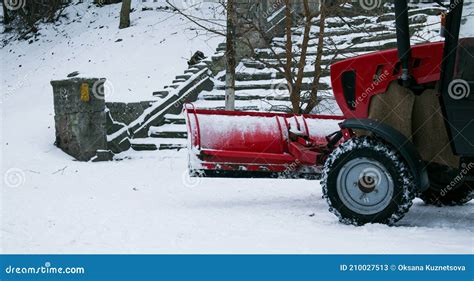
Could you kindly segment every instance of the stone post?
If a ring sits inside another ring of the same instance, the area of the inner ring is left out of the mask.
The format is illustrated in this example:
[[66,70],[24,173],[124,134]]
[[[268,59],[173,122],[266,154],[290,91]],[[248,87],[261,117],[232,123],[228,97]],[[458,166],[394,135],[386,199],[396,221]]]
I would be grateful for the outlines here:
[[54,99],[56,139],[56,145],[66,153],[81,161],[89,161],[100,153],[107,150],[106,123],[105,102],[103,94],[103,90],[105,79],[91,79],[74,78],[66,80],[52,81],[51,83],[53,87]]

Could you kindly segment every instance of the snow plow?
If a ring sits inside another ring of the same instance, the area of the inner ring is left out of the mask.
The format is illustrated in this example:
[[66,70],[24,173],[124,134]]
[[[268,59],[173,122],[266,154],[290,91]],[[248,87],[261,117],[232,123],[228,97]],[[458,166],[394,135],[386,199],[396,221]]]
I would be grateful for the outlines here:
[[331,211],[344,223],[358,225],[369,223],[392,224],[403,218],[417,195],[429,204],[440,205],[464,204],[472,199],[474,171],[474,95],[470,92],[474,87],[474,22],[471,5],[467,5],[462,1],[452,0],[447,12],[444,29],[445,41],[410,46],[408,1],[395,1],[397,36],[397,49],[376,52],[338,62],[331,66],[331,79],[334,96],[344,116],[307,115],[251,112],[215,111],[196,109],[189,103],[185,108],[188,130],[191,173],[247,172],[298,173],[320,175],[324,195]]
[[193,108],[191,104],[185,106],[189,135],[191,160],[190,165],[192,170],[217,171],[233,171],[289,173],[300,171],[310,174],[321,173],[316,169],[324,162],[328,152],[327,148],[330,141],[331,134],[338,130],[338,124],[345,118],[336,116],[279,114],[258,112],[236,112],[201,110]]

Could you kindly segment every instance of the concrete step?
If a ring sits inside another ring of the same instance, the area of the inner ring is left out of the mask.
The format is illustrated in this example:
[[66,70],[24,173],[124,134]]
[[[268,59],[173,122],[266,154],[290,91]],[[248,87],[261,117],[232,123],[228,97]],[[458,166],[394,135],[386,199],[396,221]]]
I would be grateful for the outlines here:
[[[337,44],[339,44],[352,41],[351,38],[365,38],[366,40],[359,43],[380,41],[393,38],[396,38],[396,31],[393,22],[395,16],[392,14],[387,14],[387,19],[381,22],[373,23],[368,26],[355,26],[349,27],[347,26],[342,29],[336,30],[327,30],[325,33],[325,38],[329,39],[329,38]],[[414,31],[424,27],[425,22],[427,18],[421,18],[418,16],[414,16],[410,19],[411,23],[411,29]],[[285,45],[285,38],[278,38],[272,42],[274,48],[279,48],[284,49]],[[318,32],[311,32],[310,38],[311,36],[309,47],[315,47],[317,44],[317,40]],[[300,30],[292,32],[295,39],[293,42],[294,45],[300,45],[301,41],[295,40],[302,35],[302,32]],[[339,25],[343,23],[336,23]]]
[[176,79],[171,82],[174,84],[179,84],[187,81],[185,80],[187,79]]
[[157,145],[153,144],[146,144],[136,143],[132,143],[131,146],[132,149],[136,151],[154,151],[159,150],[159,147]]
[[201,62],[201,63],[194,65],[193,64],[193,68],[197,68],[197,69],[201,70],[208,67],[208,66],[205,62]]
[[[257,81],[266,80],[281,79],[285,78],[283,73],[279,72],[273,73],[275,72],[266,72],[268,73],[260,72],[254,72],[247,70],[247,72],[240,72],[236,73],[236,80],[239,81]],[[307,78],[314,77],[315,71],[306,71],[303,73],[303,77]],[[321,77],[325,77],[330,75],[330,71],[328,70],[324,70]],[[224,76],[219,80],[221,81],[225,81],[225,76]]]
[[[257,106],[236,106],[235,109],[235,111],[259,111],[259,107]],[[225,110],[225,106],[224,105],[222,106],[215,106],[209,107],[203,106],[199,106],[198,109],[209,110]]]
[[352,38],[351,43],[354,44],[359,44],[372,42],[383,41],[387,40],[396,39],[396,33],[385,33],[387,34],[382,34],[375,36],[368,36],[370,37],[365,36],[361,36]]
[[[343,60],[365,54],[369,52],[355,52],[353,53],[342,53],[335,57],[333,56],[326,56],[322,58],[321,62],[321,66],[323,69],[327,66]],[[249,58],[242,60],[242,63],[246,68],[245,72],[250,73],[254,73],[258,74],[263,73],[269,73],[265,71],[269,68],[265,68],[263,63]],[[277,67],[282,67],[280,65],[285,63],[286,59],[282,57],[280,60],[273,58],[268,58],[268,59],[261,60],[267,64],[267,65]],[[315,55],[307,56],[307,63],[315,61],[316,57]],[[297,68],[297,62],[292,62],[292,67]],[[300,58],[299,56],[295,56],[294,60],[299,60]],[[314,66],[310,66],[311,72],[314,68]],[[238,70],[237,73],[241,73],[243,72]],[[261,65],[258,67],[254,66]],[[308,66],[307,64],[306,70]]]
[[[373,23],[369,26],[364,26],[362,27],[358,26],[348,27],[348,26],[341,30],[327,31],[324,38],[330,38],[338,44],[345,42],[352,42],[351,38],[358,38],[353,43],[361,44],[364,43],[381,41],[396,38],[396,31],[393,26],[393,21],[384,21],[381,23]],[[279,49],[279,53],[284,53],[285,38],[275,38],[273,42],[273,47]],[[318,32],[311,32],[310,48],[316,47]],[[417,22],[416,16],[412,21],[415,23],[411,27],[415,30],[425,26],[421,22]],[[301,35],[301,30],[293,31],[295,40]],[[267,52],[263,52],[260,57],[262,58],[274,56]],[[302,42],[294,40],[293,44],[298,45]],[[337,23],[338,26],[344,23]],[[260,55],[260,54],[257,49],[257,54]],[[389,16],[393,16],[390,13]],[[329,52],[326,51],[325,54]],[[350,35],[352,36],[345,36]]]
[[[246,73],[251,72],[258,74],[262,73],[266,73],[265,70],[267,70],[262,62],[251,60],[253,59],[246,59],[241,61],[247,69]],[[326,65],[330,65],[341,60],[347,59],[348,57],[352,57],[356,56],[360,54],[365,54],[365,52],[360,53],[356,53],[350,56],[339,56],[335,58],[331,57],[332,58],[322,58],[321,63],[322,69]],[[286,59],[282,59],[278,60],[273,58],[268,58],[261,61],[265,62],[269,67],[273,66],[277,67],[282,68],[281,64],[285,64]],[[307,56],[307,63],[315,60],[316,56]],[[292,67],[297,68],[297,62],[292,62]],[[299,60],[299,56],[297,56],[293,59]],[[237,71],[237,73],[242,73],[241,71]],[[315,69],[312,66],[311,69]]]
[[186,148],[187,144],[187,139],[169,139],[163,138],[159,139],[147,138],[143,138],[141,139],[135,139],[131,140],[132,149],[138,151],[145,151],[168,150],[180,150]]
[[[358,19],[358,21],[366,21],[369,23],[361,26],[351,24],[351,20],[345,20],[352,26],[349,26],[338,18],[338,22],[330,22],[326,28],[325,37],[342,36],[349,35],[357,33],[366,33],[368,34],[381,31],[386,31],[390,27],[394,27],[394,22],[389,20],[385,21],[375,22],[373,18],[369,18],[365,19]],[[317,22],[313,24],[312,32],[311,30],[310,35],[311,37],[316,38],[319,34],[317,30],[319,30],[319,23]],[[295,38],[303,35],[303,28],[298,28],[293,31],[292,34]],[[279,42],[284,42],[284,38],[278,38]]]
[[[372,52],[376,51],[389,49],[396,48],[397,44],[395,40],[394,42],[389,42],[382,44],[379,46],[374,46],[354,47],[342,49],[337,50],[338,55],[352,53],[368,52]],[[263,50],[257,50],[256,53],[259,59],[275,59],[274,53],[273,55]],[[277,56],[282,59],[284,58],[286,54],[284,50],[277,50]],[[327,56],[335,54],[336,50],[330,49],[331,50],[325,50],[324,55]],[[310,49],[307,57],[316,56],[316,52]],[[293,56],[299,57],[298,52]]]
[[164,89],[168,89],[171,88],[175,89],[179,87],[179,85],[177,84],[174,84],[170,85],[164,86]]
[[[376,42],[381,42],[393,39],[396,39],[396,34],[395,30],[392,32],[380,32],[377,34],[373,34],[369,35],[368,33],[353,34],[351,37],[335,38],[336,39],[327,45],[329,46],[333,45],[350,44],[354,45],[349,48],[357,47],[361,47],[360,45],[365,43]],[[308,48],[316,48],[318,44],[318,40],[311,40],[309,43]],[[297,44],[298,47],[301,47],[301,44]]]
[[220,52],[225,52],[227,48],[225,41],[224,43],[220,43],[217,48],[217,51]]
[[185,74],[195,74],[199,72],[200,70],[200,69],[193,67],[190,68],[184,71]]
[[185,124],[165,124],[165,125],[157,127],[150,127],[149,134],[150,137],[155,138],[166,138],[170,139],[181,138],[187,138],[187,129]]
[[185,144],[161,144],[159,148],[159,150],[178,150],[178,151],[182,149],[186,149],[187,147],[187,145]]
[[[358,18],[344,18],[344,21],[341,20],[337,18],[335,20],[331,20],[330,18],[326,20],[326,27],[329,31],[332,29],[338,29],[343,27],[347,27],[348,24],[352,26],[358,26],[370,24],[372,23],[371,20],[373,17],[363,17]],[[313,24],[314,26],[318,26],[319,28],[319,20],[316,20]]]
[[169,91],[165,90],[161,90],[163,91],[157,91],[153,93],[153,96],[161,98],[164,98],[168,96],[169,95]]
[[[263,111],[286,112],[291,112],[291,102],[282,97],[288,96],[288,93],[282,92],[278,94],[274,94],[274,96],[278,96],[282,98],[270,100],[262,96],[257,99],[250,100],[237,98],[236,101],[236,111]],[[194,103],[195,107],[199,109],[223,110],[225,104],[223,91],[215,91],[211,92],[207,92],[206,95],[210,96],[215,94],[216,98],[204,99],[204,94],[201,95],[199,100]],[[330,91],[322,91],[318,93],[318,99],[323,107],[329,101],[335,104],[334,97]],[[258,93],[257,89],[251,93]],[[241,97],[241,94],[237,95]]]
[[[263,91],[259,94],[246,93],[246,91],[236,92],[235,101],[268,101],[270,102],[275,101],[283,101],[290,102],[290,98],[289,93],[285,92],[277,93],[274,91],[269,90]],[[210,93],[208,94],[204,94],[200,96],[200,100],[211,101],[225,101],[225,93],[214,94],[216,93]],[[302,102],[306,102],[310,99],[307,97],[302,97]]]
[[150,137],[155,138],[170,138],[174,139],[179,138],[187,138],[187,132],[157,132],[155,133],[150,133]]
[[[289,93],[288,96],[272,96],[273,92],[271,91],[267,91],[270,92],[266,95],[245,95],[247,94],[241,95],[237,93],[236,92],[235,100],[240,101],[262,100],[272,100],[289,101]],[[201,99],[209,101],[225,101],[225,94],[205,94],[200,97],[200,99]]]
[[[357,27],[336,30],[329,30],[325,32],[325,36],[328,37],[341,36],[350,35],[356,33],[371,33],[383,31],[387,31],[387,26],[379,24],[367,28]],[[302,36],[303,32],[298,30],[293,32],[293,36]],[[313,30],[311,33],[311,37],[315,38],[318,36],[318,32],[313,32]]]
[[[257,81],[261,83],[249,84],[237,84],[235,88],[236,91],[245,90],[254,90],[258,89],[267,90],[275,89],[279,88],[279,83],[275,82],[274,84],[271,80],[267,80],[265,81]],[[312,87],[312,83],[305,83],[303,82],[301,86],[302,90],[304,91],[311,90]],[[321,90],[327,90],[331,88],[328,84],[324,83],[320,83],[319,88]],[[215,86],[215,89],[220,90],[225,90],[225,84],[220,84]]]
[[182,74],[184,75],[180,75],[176,76],[176,79],[182,79],[186,80],[190,78],[192,75],[190,74]]
[[215,63],[219,61],[223,58],[223,55],[215,55],[217,56],[213,56],[211,57],[212,61],[211,63]]
[[[394,11],[387,11],[387,13],[381,15],[377,15],[364,17],[355,17],[357,18],[349,17],[344,17],[344,21],[337,17],[329,17],[327,20],[327,26],[328,30],[335,28],[340,28],[349,25],[358,27],[357,26],[377,23],[378,24],[392,25],[395,19]],[[416,15],[421,14],[431,16],[435,16],[440,14],[445,9],[438,7],[426,7],[414,5],[410,5],[409,16],[410,18]],[[319,20],[315,20],[313,23],[314,26],[319,26]]]
[[186,122],[184,116],[180,115],[176,115],[168,114],[166,116],[165,114],[165,119],[164,124],[186,124]]
[[259,70],[263,70],[267,67],[264,66],[266,65],[261,62],[250,59],[243,59],[242,62],[243,63],[245,67],[250,68],[254,68]]

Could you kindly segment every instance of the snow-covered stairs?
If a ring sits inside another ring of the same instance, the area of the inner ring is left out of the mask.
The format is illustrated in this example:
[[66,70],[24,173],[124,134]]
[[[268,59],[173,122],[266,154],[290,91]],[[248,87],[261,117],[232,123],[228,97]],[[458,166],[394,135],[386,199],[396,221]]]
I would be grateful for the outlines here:
[[[325,38],[325,48],[322,60],[323,73],[320,80],[319,89],[320,104],[313,113],[338,114],[338,109],[332,98],[329,66],[338,61],[355,56],[396,47],[396,32],[394,20],[394,11],[388,8],[385,14],[376,16],[367,16],[345,17],[331,17],[327,19]],[[256,58],[243,59],[238,66],[236,74],[236,110],[281,111],[289,111],[291,106],[287,84],[283,74],[268,66],[277,65],[281,62],[285,63],[285,37],[276,37],[271,43],[273,51],[269,49],[255,49]],[[412,38],[413,43],[420,43],[426,41],[440,40],[438,33],[439,26],[433,23],[439,20],[438,14],[443,10],[435,8],[430,4],[411,4],[410,19],[412,26],[412,30],[415,34]],[[224,108],[225,90],[225,75],[220,75],[215,81],[215,88],[211,91],[202,92],[195,103],[195,107],[207,109],[220,109]],[[315,71],[313,65],[316,58],[316,50],[318,39],[319,21],[315,20],[312,30],[302,88],[303,92],[310,90]],[[294,27],[293,32],[293,44],[296,48],[302,41],[303,27]],[[296,50],[294,59],[299,60],[299,54]]]
[[183,125],[179,124],[167,124],[162,126],[156,127],[151,127],[149,131],[150,137],[157,138],[170,138],[168,139],[177,138],[186,138],[187,136],[186,130],[186,126],[184,123]]
[[186,147],[187,131],[184,116],[180,115],[173,115],[169,114],[165,116],[164,125],[156,127],[152,126],[149,130],[149,137],[145,138],[138,138],[131,141],[133,149],[139,151],[166,150],[174,149],[179,150]]
[[177,75],[170,85],[165,86],[164,89],[153,93],[155,97],[164,99],[173,95],[180,89],[187,89],[182,99],[171,105],[163,119],[159,119],[160,121],[158,125],[152,125],[147,128],[146,136],[135,137],[130,140],[132,149],[139,151],[150,150],[179,150],[186,147],[187,130],[184,117],[180,113],[182,106],[187,99],[192,97],[196,91],[195,87],[204,81],[208,76],[209,67],[214,62],[223,58],[225,51],[225,44],[221,42],[218,46],[215,53],[198,63],[189,67],[183,74]]
[[[338,17],[327,18],[326,41],[326,46],[322,60],[323,73],[319,85],[319,95],[320,103],[313,113],[335,114],[339,113],[338,107],[332,97],[329,66],[337,61],[375,51],[387,49],[396,47],[396,34],[393,11],[388,10],[386,14],[372,17],[344,17],[344,22]],[[283,61],[285,57],[284,38],[274,38],[271,44],[277,55],[266,49],[255,49],[256,58],[247,58],[242,60],[238,66],[236,74],[236,111],[270,111],[287,112],[291,110],[291,105],[284,75],[268,66]],[[167,115],[163,125],[149,128],[149,138],[133,140],[132,147],[137,150],[181,149],[186,146],[187,131],[183,115]],[[414,30],[418,34],[411,39],[415,43],[431,40],[438,40],[438,26],[431,24],[436,21],[441,10],[433,9],[431,5],[420,4],[411,6],[410,18]],[[214,80],[214,90],[201,92],[194,104],[197,108],[219,110],[224,109],[225,91],[225,76],[221,72]],[[318,23],[316,19],[311,36],[310,45],[304,75],[302,90],[306,91],[311,89],[316,51]],[[182,75],[177,76],[170,88],[176,87],[190,76],[206,67],[210,61],[216,61],[222,58],[225,51],[225,43],[219,45],[216,54],[205,61],[189,69]],[[301,43],[302,28],[296,26],[293,30],[294,47]],[[299,60],[299,55],[296,51],[295,56]]]

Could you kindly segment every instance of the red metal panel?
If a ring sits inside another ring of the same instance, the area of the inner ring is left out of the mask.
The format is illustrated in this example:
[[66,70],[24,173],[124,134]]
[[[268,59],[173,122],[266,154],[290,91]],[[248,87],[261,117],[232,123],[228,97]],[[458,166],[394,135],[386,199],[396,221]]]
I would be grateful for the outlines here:
[[[392,81],[399,79],[399,74],[400,68],[398,56],[396,48],[360,56],[336,63],[331,66],[331,77],[334,95],[338,104],[346,118],[367,118],[370,101],[373,96],[379,94],[386,92],[389,85]],[[413,46],[412,50],[411,73],[418,84],[424,84],[440,80],[441,65],[444,48],[444,42],[437,42]],[[356,71],[356,100],[354,110],[348,105],[343,91],[342,76],[345,71]]]
[[301,144],[296,142],[292,142],[289,146],[290,153],[303,164],[308,165],[317,165],[316,160],[317,160],[320,153],[319,153],[315,151],[311,150],[311,148],[306,147]]
[[[315,146],[326,145],[326,136],[338,130],[338,123],[344,119],[342,116],[310,115],[301,115],[257,112],[240,112],[199,110],[190,105],[185,106],[190,143],[193,147],[188,151],[193,154],[192,158],[197,169],[212,170],[220,170],[285,171],[290,165],[293,171],[299,169],[301,165],[315,165],[318,154],[316,150],[310,151]],[[304,147],[304,145],[294,144],[289,139],[289,127],[300,130],[310,141],[308,142],[312,147]]]
[[277,154],[271,153],[259,153],[238,151],[222,150],[203,150],[201,153],[201,157],[203,161],[207,162],[243,164],[247,164],[249,163],[253,164],[274,165],[280,165],[290,163],[295,161],[295,157],[286,153]]

